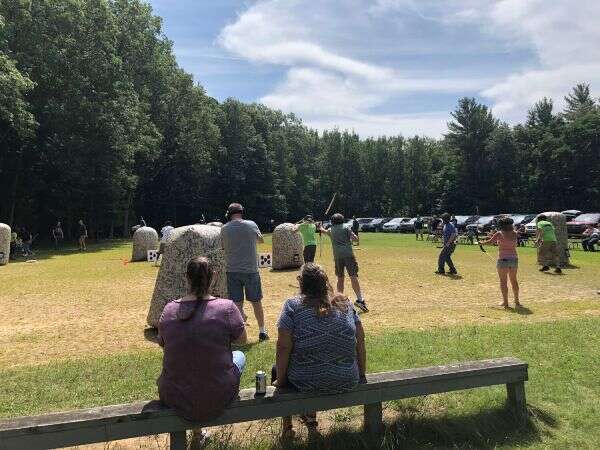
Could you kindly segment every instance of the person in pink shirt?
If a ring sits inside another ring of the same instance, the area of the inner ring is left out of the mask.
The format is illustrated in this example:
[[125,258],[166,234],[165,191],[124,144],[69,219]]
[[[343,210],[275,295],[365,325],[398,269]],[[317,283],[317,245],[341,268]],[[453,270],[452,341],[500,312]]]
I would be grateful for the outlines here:
[[507,308],[509,307],[508,298],[508,280],[510,280],[514,296],[515,308],[520,307],[519,294],[519,286],[517,278],[518,262],[517,246],[518,240],[518,235],[514,229],[512,218],[501,218],[498,222],[498,231],[485,241],[480,244],[489,245],[498,245],[498,251],[497,269],[500,281],[500,289],[502,294],[503,300],[500,306]]

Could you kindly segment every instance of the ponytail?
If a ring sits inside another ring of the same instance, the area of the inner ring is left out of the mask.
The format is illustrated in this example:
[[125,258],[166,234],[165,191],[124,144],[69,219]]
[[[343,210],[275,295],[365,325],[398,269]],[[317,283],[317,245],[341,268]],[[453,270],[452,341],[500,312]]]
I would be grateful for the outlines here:
[[186,271],[186,276],[189,283],[190,293],[196,296],[197,301],[193,302],[181,302],[177,318],[180,320],[187,320],[193,316],[201,301],[208,293],[210,289],[213,277],[213,272],[207,257],[195,257],[188,263]]

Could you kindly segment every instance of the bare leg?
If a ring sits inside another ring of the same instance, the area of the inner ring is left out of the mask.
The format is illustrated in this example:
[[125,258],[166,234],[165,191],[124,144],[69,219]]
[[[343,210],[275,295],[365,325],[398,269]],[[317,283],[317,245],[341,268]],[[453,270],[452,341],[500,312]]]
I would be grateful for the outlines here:
[[357,299],[362,299],[361,289],[358,277],[356,276],[351,276],[350,279],[353,290],[357,297]]
[[239,302],[234,302],[241,314],[243,318],[244,322],[247,322],[247,316],[244,312],[243,307],[243,301]]
[[501,306],[508,307],[508,286],[507,282],[508,270],[510,269],[503,268],[499,268],[497,269],[498,273],[500,282],[500,289],[502,294],[503,300],[503,304],[502,302]]
[[517,278],[517,268],[510,268],[512,269],[508,269],[508,274],[512,288],[514,297],[515,305],[516,306],[520,306],[519,295],[519,286]]
[[338,292],[343,293],[344,291],[344,276],[339,277],[338,275],[337,280],[337,290]]
[[261,300],[256,302],[251,302],[252,306],[253,306],[254,314],[258,323],[259,328],[260,330],[264,329],[264,313],[262,304]]

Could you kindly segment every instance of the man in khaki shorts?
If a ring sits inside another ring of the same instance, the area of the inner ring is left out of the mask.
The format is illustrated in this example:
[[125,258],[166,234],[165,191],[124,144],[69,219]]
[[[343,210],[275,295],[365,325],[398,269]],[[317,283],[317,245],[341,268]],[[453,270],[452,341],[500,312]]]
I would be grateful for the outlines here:
[[555,266],[555,273],[559,274],[562,273],[560,265],[560,257],[554,225],[549,221],[545,215],[539,215],[536,220],[537,227],[536,240],[538,248],[538,264],[541,265],[540,271],[545,272],[549,270],[550,266]]
[[358,241],[358,237],[353,233],[349,226],[344,226],[344,215],[337,213],[331,217],[332,226],[329,230],[321,229],[322,232],[328,235],[331,239],[335,265],[335,271],[337,278],[337,288],[338,292],[343,293],[344,289],[345,271],[347,271],[350,278],[352,287],[357,297],[355,305],[364,312],[368,311],[367,305],[362,296],[360,284],[358,278],[358,273],[359,267],[353,252],[352,241]]

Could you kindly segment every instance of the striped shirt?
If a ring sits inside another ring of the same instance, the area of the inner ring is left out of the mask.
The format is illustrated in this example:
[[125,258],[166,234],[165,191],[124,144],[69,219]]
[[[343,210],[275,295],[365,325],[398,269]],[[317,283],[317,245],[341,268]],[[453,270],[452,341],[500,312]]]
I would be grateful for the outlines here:
[[344,392],[352,389],[358,384],[359,378],[356,348],[356,327],[360,319],[350,304],[346,312],[333,307],[326,316],[319,316],[315,308],[303,304],[299,296],[285,301],[278,323],[278,328],[290,332],[292,336],[293,348],[288,365],[288,381],[301,392],[314,391],[329,393]]

